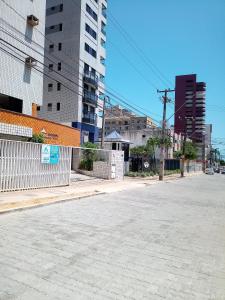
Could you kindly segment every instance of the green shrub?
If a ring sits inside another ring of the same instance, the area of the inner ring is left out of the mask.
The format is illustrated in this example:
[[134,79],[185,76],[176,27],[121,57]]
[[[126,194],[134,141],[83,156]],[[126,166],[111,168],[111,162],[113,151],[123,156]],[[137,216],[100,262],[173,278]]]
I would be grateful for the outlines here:
[[83,170],[92,171],[93,169],[93,160],[89,159],[82,159],[80,162],[79,169]]
[[44,135],[41,133],[37,134],[39,133],[34,133],[32,137],[32,138],[29,139],[29,142],[38,143],[44,143]]

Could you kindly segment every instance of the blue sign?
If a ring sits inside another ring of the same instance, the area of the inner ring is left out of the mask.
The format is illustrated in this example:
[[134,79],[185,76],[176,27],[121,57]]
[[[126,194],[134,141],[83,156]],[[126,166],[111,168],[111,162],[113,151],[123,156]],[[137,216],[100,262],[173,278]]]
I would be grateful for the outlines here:
[[58,164],[59,162],[59,146],[51,145],[47,145],[43,144],[42,146],[41,155],[41,163],[46,164]]
[[59,162],[59,146],[51,145],[50,148],[50,164],[58,164]]

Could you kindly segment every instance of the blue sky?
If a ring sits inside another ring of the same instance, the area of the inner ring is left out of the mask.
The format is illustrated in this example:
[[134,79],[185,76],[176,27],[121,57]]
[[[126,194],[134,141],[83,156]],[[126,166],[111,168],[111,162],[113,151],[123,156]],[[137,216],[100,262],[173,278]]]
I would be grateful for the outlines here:
[[[159,121],[162,113],[162,106],[155,88],[163,89],[169,87],[174,89],[174,80],[176,75],[196,73],[199,81],[205,81],[207,85],[207,122],[213,124],[213,138],[224,138],[224,146],[218,146],[225,150],[225,0],[191,0],[187,1],[177,0],[109,0],[107,38],[107,70],[106,85],[120,93],[130,101],[146,109],[146,113]],[[163,82],[153,73],[150,67],[140,58],[138,53],[128,43],[122,36],[112,21],[113,16],[135,41],[145,54],[171,83]],[[173,105],[168,105],[168,117],[173,114]]]

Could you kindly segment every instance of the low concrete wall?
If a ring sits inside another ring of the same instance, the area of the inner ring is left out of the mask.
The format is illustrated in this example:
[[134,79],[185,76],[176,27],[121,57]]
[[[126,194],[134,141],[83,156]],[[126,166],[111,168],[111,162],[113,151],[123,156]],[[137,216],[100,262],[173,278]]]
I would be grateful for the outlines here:
[[122,180],[124,177],[124,151],[100,150],[96,149],[91,151],[96,151],[96,156],[102,160],[97,160],[93,162],[93,170],[91,171],[84,170],[79,169],[79,167],[80,163],[83,158],[83,153],[86,149],[78,148],[73,148],[72,163],[72,169],[85,175],[104,179],[113,179]]

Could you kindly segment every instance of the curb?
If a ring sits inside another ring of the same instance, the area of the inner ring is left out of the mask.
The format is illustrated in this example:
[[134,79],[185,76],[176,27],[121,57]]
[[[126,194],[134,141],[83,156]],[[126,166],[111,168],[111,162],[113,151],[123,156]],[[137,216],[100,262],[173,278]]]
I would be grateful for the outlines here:
[[[65,202],[73,201],[87,198],[93,196],[107,194],[104,192],[90,192],[89,194],[78,196],[73,195],[75,194],[68,194],[66,198],[62,199],[58,199],[55,197],[37,198],[31,201],[34,202],[42,201],[42,203],[35,203],[25,206],[21,206],[13,208],[8,208],[1,210],[1,207],[0,210],[0,215],[27,210],[41,207],[46,206],[48,206]],[[56,201],[49,202],[47,201],[55,199],[54,200]],[[62,197],[63,196],[58,196],[58,198]]]
[[[35,198],[35,199],[18,202],[11,202],[12,206],[15,205],[15,207],[1,209],[1,204],[0,207],[0,215],[25,210],[32,209],[45,206],[66,202],[78,200],[87,198],[92,196],[101,195],[107,194],[107,192],[93,191],[82,195],[78,195],[73,193],[66,195],[62,199],[63,195],[58,196],[54,196],[42,198]],[[179,176],[169,175],[164,177],[164,182],[167,183],[170,181],[182,179],[194,176],[195,175],[200,175],[203,173],[193,173],[187,175],[183,178]],[[159,183],[161,182],[155,179],[150,179],[149,181],[152,182]],[[144,185],[151,185],[151,184],[147,182],[143,182]]]

